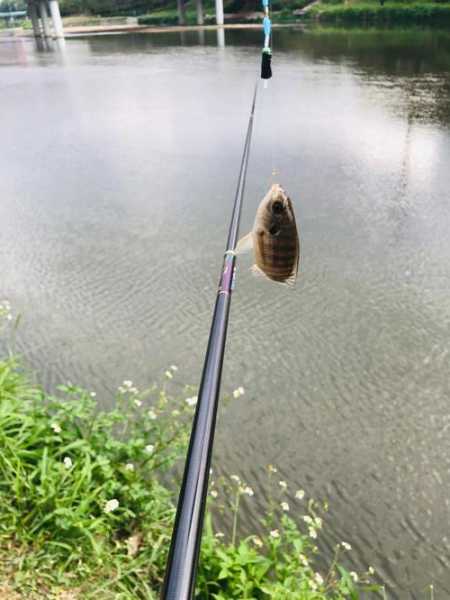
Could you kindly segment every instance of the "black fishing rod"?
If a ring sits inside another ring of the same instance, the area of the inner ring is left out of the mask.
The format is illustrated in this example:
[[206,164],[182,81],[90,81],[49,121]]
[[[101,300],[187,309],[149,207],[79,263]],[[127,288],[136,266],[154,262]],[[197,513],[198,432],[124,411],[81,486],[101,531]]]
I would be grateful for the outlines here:
[[256,84],[253,97],[232,215],[220,281],[213,316],[200,385],[197,404],[176,515],[161,600],[189,600],[193,599],[205,509],[219,395],[222,369],[232,292],[234,285],[236,254],[235,249],[237,241],[248,165],[258,84]]
[[[256,82],[253,96],[236,192],[222,269],[202,374],[197,403],[176,514],[161,600],[193,600],[203,525],[216,420],[232,290],[234,286],[236,255],[235,251],[238,235],[249,158],[258,85]],[[263,80],[271,78],[271,22],[269,16],[269,0],[262,0],[264,12],[263,28],[265,37],[262,57],[261,76]]]

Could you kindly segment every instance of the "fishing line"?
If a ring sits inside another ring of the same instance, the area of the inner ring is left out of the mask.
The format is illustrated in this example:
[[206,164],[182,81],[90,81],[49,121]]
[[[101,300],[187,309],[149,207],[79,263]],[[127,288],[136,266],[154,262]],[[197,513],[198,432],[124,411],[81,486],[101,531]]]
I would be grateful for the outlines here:
[[[261,76],[263,80],[263,86],[266,96],[266,101],[269,96],[268,104],[270,108],[270,112],[274,114],[274,97],[272,87],[269,92],[268,81],[272,76],[271,62],[273,49],[273,39],[272,24],[270,16],[270,4],[269,0],[262,0],[264,15],[263,21],[264,43],[262,53]],[[277,172],[275,165],[274,152],[273,144],[270,145],[271,183],[275,183]]]

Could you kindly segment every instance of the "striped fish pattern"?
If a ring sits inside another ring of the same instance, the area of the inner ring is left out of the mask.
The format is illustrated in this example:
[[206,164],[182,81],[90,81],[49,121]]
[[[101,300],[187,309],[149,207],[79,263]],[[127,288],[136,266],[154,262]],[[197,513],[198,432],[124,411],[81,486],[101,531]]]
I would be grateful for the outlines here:
[[255,260],[255,264],[252,269],[257,274],[261,274],[276,282],[290,284],[295,283],[297,277],[300,255],[300,244],[292,202],[283,189],[279,184],[274,184],[264,198],[258,208],[253,229],[250,233],[237,244],[238,253],[245,248],[253,247]]

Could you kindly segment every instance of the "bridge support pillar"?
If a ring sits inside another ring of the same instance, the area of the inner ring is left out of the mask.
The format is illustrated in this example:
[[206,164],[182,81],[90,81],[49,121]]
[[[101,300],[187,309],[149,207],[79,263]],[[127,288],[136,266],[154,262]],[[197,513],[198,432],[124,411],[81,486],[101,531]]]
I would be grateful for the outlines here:
[[204,24],[203,7],[203,1],[201,0],[196,0],[197,23],[200,26]]
[[215,0],[216,14],[216,24],[221,27],[224,23],[224,17],[223,0]]
[[54,34],[57,39],[64,38],[64,33],[62,21],[60,13],[58,1],[56,0],[50,0],[49,5],[53,24]]
[[47,9],[47,2],[44,0],[39,3],[40,14],[42,23],[43,35],[44,38],[50,38],[51,36],[49,25]]
[[39,22],[39,18],[38,16],[36,4],[32,3],[29,6],[29,14],[31,22],[32,22],[33,32],[36,39],[40,38],[42,34]]

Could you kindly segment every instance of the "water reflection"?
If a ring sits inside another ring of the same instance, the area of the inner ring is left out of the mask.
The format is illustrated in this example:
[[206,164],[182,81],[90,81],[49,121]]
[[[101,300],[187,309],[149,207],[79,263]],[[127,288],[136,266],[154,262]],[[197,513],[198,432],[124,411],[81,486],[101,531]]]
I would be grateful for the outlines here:
[[223,28],[218,28],[217,31],[217,46],[220,48],[224,48],[225,46],[225,29]]
[[202,46],[206,45],[205,44],[205,32],[203,29],[199,29],[197,33],[198,33],[198,44]]
[[[450,104],[448,100],[450,93],[450,32],[437,30],[366,30],[304,29],[299,28],[292,30],[275,30],[274,34],[277,51],[274,64],[282,64],[286,53],[291,57],[297,55],[301,61],[313,60],[317,62],[325,61],[346,66],[361,78],[374,102],[383,103],[386,91],[393,90],[403,95],[401,105],[415,121],[437,120],[447,124],[450,117]],[[155,50],[161,47],[202,45],[224,47],[226,35],[231,45],[243,47],[259,47],[261,42],[260,31],[224,30],[212,31],[187,31],[182,33],[150,35],[120,36],[92,37],[87,40],[92,52],[102,54],[114,52],[131,51],[141,52]]]

